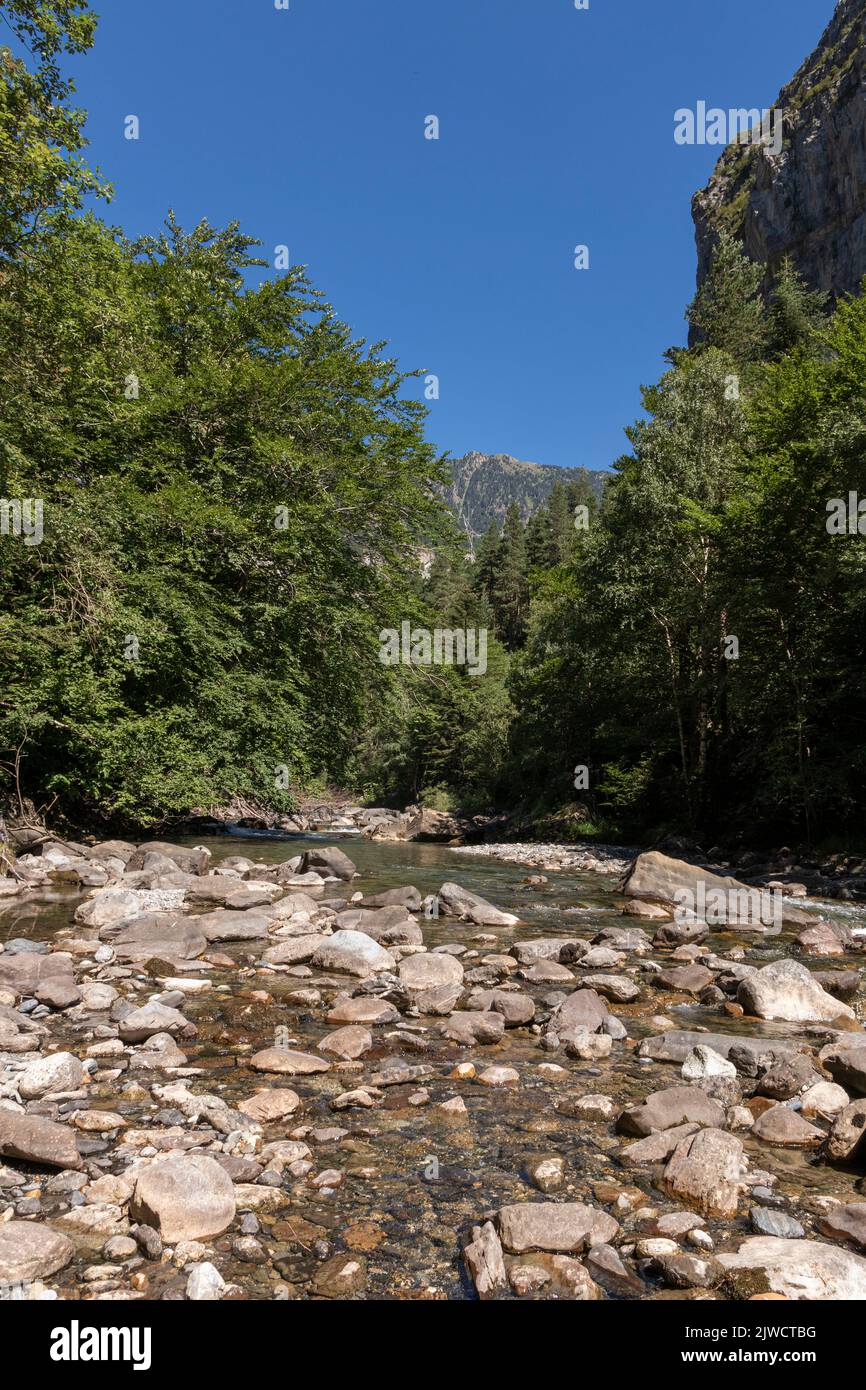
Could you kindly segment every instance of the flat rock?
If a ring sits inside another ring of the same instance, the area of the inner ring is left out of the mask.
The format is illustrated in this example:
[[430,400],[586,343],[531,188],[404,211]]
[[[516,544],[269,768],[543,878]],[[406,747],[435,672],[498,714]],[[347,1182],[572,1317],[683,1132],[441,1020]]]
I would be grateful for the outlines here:
[[0,1225],[0,1284],[26,1284],[50,1277],[66,1266],[74,1255],[74,1246],[68,1238],[47,1225],[13,1219]]
[[340,1028],[322,1038],[317,1045],[320,1051],[330,1053],[344,1060],[355,1060],[371,1049],[373,1045],[372,1033],[363,1026],[350,1024]]
[[[838,1247],[811,1240],[793,1240],[761,1236],[747,1238],[734,1253],[721,1253],[716,1257],[730,1276],[738,1276],[740,1286],[758,1292],[766,1290],[793,1300],[826,1301],[866,1300],[866,1259]],[[743,1275],[753,1276],[744,1285]]]
[[502,1207],[498,1216],[499,1232],[503,1247],[511,1253],[518,1254],[531,1250],[549,1251],[555,1253],[577,1253],[597,1244],[609,1244],[619,1232],[619,1223],[602,1210],[582,1203],[529,1202]]
[[400,1019],[399,1011],[388,1002],[374,997],[361,995],[353,998],[344,1000],[334,1006],[325,1017],[328,1024],[352,1024],[381,1025],[392,1023]]
[[699,1087],[676,1086],[650,1094],[642,1104],[624,1110],[618,1118],[616,1128],[620,1133],[642,1137],[689,1123],[716,1128],[724,1124],[725,1116],[724,1108]]
[[306,1075],[323,1072],[330,1070],[330,1064],[322,1058],[301,1052],[279,1047],[271,1047],[258,1052],[250,1058],[250,1065],[255,1070],[290,1075]]
[[320,933],[316,934],[293,936],[280,940],[278,944],[269,947],[262,953],[261,962],[265,965],[292,965],[312,960],[315,953],[327,938]]
[[517,925],[520,919],[516,916],[498,909],[476,894],[454,883],[444,883],[439,891],[438,896],[440,911],[446,915],[468,920],[478,925]]
[[285,1118],[299,1109],[300,1099],[296,1092],[287,1088],[273,1088],[260,1091],[240,1102],[237,1107],[240,1112],[258,1122],[265,1124]]
[[67,1126],[42,1117],[0,1109],[0,1155],[9,1158],[27,1160],[36,1164],[65,1169],[80,1169],[84,1164],[77,1148],[73,1131]]
[[764,1066],[770,1066],[776,1059],[795,1055],[798,1050],[795,1045],[776,1038],[758,1038],[742,1034],[703,1033],[683,1030],[671,1029],[657,1036],[643,1039],[638,1048],[638,1055],[651,1060],[682,1063],[696,1046],[706,1046],[727,1059],[731,1050],[740,1050],[751,1055]]
[[202,914],[192,919],[192,923],[205,937],[208,943],[256,940],[267,938],[270,924],[269,918],[252,910],[218,910]]
[[700,1127],[696,1124],[685,1124],[663,1131],[655,1133],[632,1144],[620,1151],[619,1157],[625,1162],[641,1165],[649,1165],[665,1162],[674,1152],[682,1140],[696,1133]]
[[194,1036],[197,1030],[193,1024],[178,1010],[158,1003],[149,1003],[138,1009],[133,1010],[122,1018],[118,1026],[119,1035],[123,1041],[134,1043],[143,1042],[155,1034],[168,1034],[173,1037],[180,1036]]

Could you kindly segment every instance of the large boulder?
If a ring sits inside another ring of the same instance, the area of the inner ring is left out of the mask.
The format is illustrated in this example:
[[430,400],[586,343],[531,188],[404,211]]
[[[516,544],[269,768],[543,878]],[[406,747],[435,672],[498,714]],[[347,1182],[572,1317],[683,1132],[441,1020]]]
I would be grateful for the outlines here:
[[771,963],[741,981],[737,994],[738,1001],[747,1012],[761,1018],[792,1022],[811,1021],[831,1022],[841,1017],[852,1019],[856,1017],[851,1007],[835,999],[822,988],[803,964],[787,957]]
[[743,1296],[766,1291],[794,1300],[824,1301],[866,1300],[866,1259],[841,1248],[817,1241],[759,1236],[746,1239],[735,1253],[720,1253],[716,1257]]
[[155,1228],[165,1241],[202,1240],[219,1235],[228,1228],[234,1219],[236,1207],[233,1183],[225,1169],[214,1159],[206,1155],[172,1155],[156,1160],[138,1174],[130,1206],[130,1215],[133,1220]]
[[471,891],[453,883],[444,883],[439,891],[438,896],[439,910],[444,915],[470,921],[480,926],[495,925],[509,926],[518,924],[520,919],[512,914],[502,911]]
[[312,871],[322,873],[322,875],[349,881],[357,874],[357,868],[344,852],[334,846],[325,846],[309,851],[304,854],[300,868],[301,873]]
[[75,921],[84,925],[99,928],[126,921],[140,914],[142,901],[138,893],[132,890],[112,887],[96,894],[79,905],[74,914]]
[[181,961],[194,959],[202,955],[207,947],[207,939],[198,924],[200,918],[185,919],[172,914],[144,913],[127,922],[104,927],[99,934],[100,940],[113,946],[120,961],[136,962],[156,958]]
[[153,854],[165,857],[184,873],[195,875],[205,874],[209,868],[212,856],[209,850],[200,846],[189,848],[173,845],[167,842],[154,841],[141,844],[129,858],[126,865],[126,872],[141,870],[148,855]]
[[393,972],[396,964],[393,956],[369,936],[362,932],[349,930],[339,930],[329,937],[323,939],[312,958],[313,965],[320,969],[349,974],[362,978],[384,971]]
[[677,909],[680,921],[687,922],[696,918],[733,929],[764,931],[788,922],[806,925],[815,920],[811,916],[733,878],[716,874],[705,867],[691,864],[654,851],[638,855],[625,880],[623,891],[628,898],[658,903]]
[[78,1151],[73,1131],[67,1126],[42,1117],[0,1108],[0,1156],[28,1161],[40,1165],[62,1169],[79,1169],[84,1165]]
[[25,1100],[37,1099],[50,1093],[60,1092],[77,1091],[85,1081],[86,1073],[79,1059],[69,1052],[57,1052],[45,1056],[30,1064],[17,1080],[17,1088],[20,1096]]
[[210,943],[266,939],[269,933],[270,921],[266,916],[253,910],[218,910],[198,915],[192,920],[197,930],[201,932]]
[[364,898],[362,906],[366,909],[373,909],[394,906],[402,906],[410,912],[417,912],[421,910],[423,903],[422,895],[416,887],[410,885],[387,890],[381,893]]

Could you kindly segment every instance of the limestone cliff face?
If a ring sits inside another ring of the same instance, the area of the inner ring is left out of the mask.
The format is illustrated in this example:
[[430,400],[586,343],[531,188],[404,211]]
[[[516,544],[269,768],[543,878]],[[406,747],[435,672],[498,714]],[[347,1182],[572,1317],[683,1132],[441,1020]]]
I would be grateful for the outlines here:
[[784,141],[780,154],[759,145],[733,144],[725,150],[706,188],[696,194],[692,205],[698,253],[698,284],[702,281],[710,263],[716,229],[726,227],[742,240],[750,257],[768,266],[768,281],[781,260],[788,254],[811,288],[826,290],[834,296],[857,291],[866,272],[866,0],[838,0],[835,12],[816,49],[781,93],[775,106],[784,111]]

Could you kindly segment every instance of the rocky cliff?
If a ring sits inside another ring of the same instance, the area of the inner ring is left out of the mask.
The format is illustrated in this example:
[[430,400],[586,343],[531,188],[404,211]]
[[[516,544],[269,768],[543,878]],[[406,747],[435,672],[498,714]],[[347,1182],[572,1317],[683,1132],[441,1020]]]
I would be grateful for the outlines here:
[[768,282],[781,260],[788,254],[811,287],[838,295],[857,291],[866,272],[866,0],[838,0],[834,15],[815,50],[780,94],[775,106],[784,112],[784,141],[778,155],[761,145],[732,144],[726,148],[706,188],[694,195],[693,208],[698,254],[698,283],[702,281],[711,260],[715,230],[726,227],[742,240],[750,257],[768,266]]

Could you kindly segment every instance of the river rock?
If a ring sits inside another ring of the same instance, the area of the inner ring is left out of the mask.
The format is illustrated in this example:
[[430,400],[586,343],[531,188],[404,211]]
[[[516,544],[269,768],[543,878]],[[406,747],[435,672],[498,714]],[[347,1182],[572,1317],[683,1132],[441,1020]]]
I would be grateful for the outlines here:
[[17,1085],[20,1096],[25,1100],[32,1100],[53,1092],[77,1091],[83,1084],[87,1075],[79,1059],[69,1052],[56,1052],[48,1055],[29,1065],[18,1079]]
[[778,1100],[787,1100],[796,1096],[807,1087],[819,1080],[810,1057],[804,1054],[798,1054],[793,1057],[776,1062],[760,1079],[756,1090],[757,1094]]
[[142,900],[136,892],[126,889],[108,888],[80,904],[74,913],[75,921],[90,927],[100,928],[133,918],[140,914]]
[[112,924],[100,930],[100,940],[111,945],[120,961],[146,961],[151,958],[174,960],[190,960],[201,956],[207,947],[207,939],[197,923],[200,919],[187,919],[165,914],[144,913],[125,923]]
[[260,1051],[250,1057],[250,1065],[254,1070],[287,1075],[308,1075],[330,1070],[330,1063],[313,1055],[281,1047],[271,1047]]
[[725,1114],[724,1108],[701,1088],[680,1086],[652,1093],[639,1105],[628,1108],[620,1114],[616,1126],[618,1133],[643,1137],[688,1123],[717,1128],[724,1124]]
[[670,967],[661,971],[653,977],[653,983],[662,988],[680,993],[685,993],[697,996],[713,982],[713,974],[703,966],[695,965],[687,965],[678,967]]
[[300,1098],[296,1092],[287,1088],[273,1088],[260,1091],[238,1103],[238,1110],[258,1123],[267,1124],[283,1119],[292,1114],[299,1108]]
[[201,846],[190,848],[173,845],[167,842],[153,841],[141,844],[126,861],[126,872],[131,873],[142,868],[148,855],[159,855],[169,860],[180,870],[191,875],[205,874],[209,868],[212,856],[209,850]]
[[627,1163],[641,1165],[653,1165],[666,1162],[674,1152],[682,1140],[696,1133],[700,1127],[696,1124],[692,1123],[677,1126],[665,1131],[656,1132],[624,1148],[620,1153],[620,1158]]
[[197,916],[193,921],[196,928],[203,933],[209,943],[267,939],[269,929],[269,920],[265,915],[249,910],[234,911],[226,910],[216,910]]
[[750,1225],[757,1234],[787,1239],[802,1239],[805,1235],[805,1229],[799,1222],[785,1213],[762,1206],[753,1206],[750,1210]]
[[45,1118],[4,1109],[0,1109],[0,1155],[10,1158],[26,1160],[37,1164],[64,1169],[79,1169],[84,1165],[77,1148],[73,1131],[66,1126]]
[[4,950],[0,955],[0,988],[8,988],[17,995],[32,995],[41,984],[51,979],[59,978],[74,986],[74,981],[71,958],[64,953],[11,952]]
[[138,1174],[130,1208],[131,1219],[155,1228],[164,1241],[204,1240],[221,1234],[234,1220],[236,1206],[234,1188],[231,1179],[219,1163],[208,1155],[173,1155],[156,1160]]
[[834,1162],[850,1162],[866,1151],[866,1146],[863,1141],[866,1136],[866,1098],[850,1102],[835,1118],[827,1144],[827,1157]]
[[500,1042],[504,1034],[505,1020],[501,1014],[493,1012],[456,1011],[436,1027],[437,1035],[463,1046],[470,1046],[476,1044],[494,1044]]
[[718,1080],[736,1080],[737,1076],[736,1066],[709,1046],[699,1045],[690,1052],[683,1063],[681,1073],[684,1080],[699,1086],[706,1082],[714,1082]]
[[487,1221],[480,1227],[473,1227],[471,1242],[463,1249],[464,1260],[471,1276],[479,1298],[487,1299],[505,1290],[507,1286],[507,1278],[501,1243],[492,1222]]
[[528,995],[512,990],[487,989],[474,991],[467,1002],[467,1010],[491,1011],[502,1015],[506,1029],[531,1024],[535,1016],[535,1003]]
[[418,889],[412,886],[404,886],[387,890],[379,894],[363,898],[363,904],[364,908],[381,908],[393,906],[403,907],[410,912],[418,912],[422,909],[423,899]]
[[317,1045],[320,1051],[330,1053],[344,1060],[355,1060],[371,1049],[373,1045],[372,1035],[368,1029],[359,1025],[348,1025],[338,1029],[322,1038]]
[[323,942],[323,934],[293,936],[283,939],[277,944],[266,949],[260,959],[263,965],[290,965],[310,961]]
[[795,1240],[757,1236],[746,1239],[735,1253],[721,1253],[716,1256],[745,1298],[750,1296],[748,1290],[755,1292],[766,1290],[793,1300],[827,1301],[866,1300],[866,1259],[838,1247],[811,1240]]
[[796,1054],[797,1048],[792,1044],[779,1039],[766,1039],[740,1035],[713,1033],[704,1033],[670,1029],[657,1036],[643,1039],[638,1048],[638,1056],[656,1061],[682,1063],[696,1046],[706,1046],[727,1059],[732,1051],[738,1055],[732,1059],[739,1070],[744,1070],[739,1057],[750,1058],[754,1071],[750,1074],[757,1074],[758,1069],[764,1070],[773,1065],[776,1060]]
[[528,1202],[503,1207],[498,1214],[499,1232],[503,1247],[511,1253],[519,1254],[532,1250],[548,1251],[555,1253],[577,1253],[597,1244],[606,1244],[613,1240],[619,1231],[619,1224],[603,1210],[581,1203]]
[[326,846],[309,851],[304,854],[300,869],[300,873],[324,871],[327,876],[349,881],[357,874],[357,868],[344,852],[334,846]]
[[811,1124],[790,1108],[782,1104],[778,1104],[765,1111],[757,1117],[751,1132],[756,1137],[769,1144],[781,1147],[798,1148],[816,1148],[825,1140],[824,1132]]
[[818,1117],[831,1118],[839,1114],[849,1102],[848,1094],[843,1088],[835,1083],[826,1081],[818,1081],[803,1093],[801,1099],[801,1113],[807,1118],[814,1118]]
[[770,963],[742,981],[738,989],[737,999],[746,1011],[758,1017],[792,1022],[809,1021],[831,1022],[841,1017],[855,1019],[854,1011],[847,1005],[833,998],[814,981],[808,969],[799,962],[789,958]]
[[463,987],[463,967],[456,958],[448,954],[427,952],[411,955],[401,961],[398,970],[401,985],[412,1004],[422,1013],[446,1014],[454,1009]]
[[556,1010],[551,1021],[551,1027],[562,1040],[567,1041],[582,1033],[594,1033],[603,1030],[609,1014],[607,1004],[597,992],[591,989],[578,989],[569,995]]
[[859,1041],[833,1043],[822,1049],[819,1054],[819,1059],[834,1080],[856,1094],[866,1096],[866,1039]]
[[344,1000],[334,1006],[325,1017],[328,1024],[347,1024],[380,1025],[389,1024],[399,1020],[400,1016],[399,1011],[386,1001],[372,997],[363,995]]
[[13,1219],[0,1225],[0,1284],[28,1284],[55,1274],[69,1263],[74,1253],[74,1246],[68,1238],[47,1225]]
[[584,975],[582,979],[582,987],[593,989],[601,996],[612,1002],[623,1004],[634,1002],[640,995],[640,989],[634,981],[624,976],[597,973]]
[[500,910],[476,894],[454,883],[444,883],[439,891],[438,896],[440,911],[445,915],[467,920],[481,926],[494,925],[510,926],[518,924],[520,919],[512,914]]
[[339,930],[330,937],[325,939],[317,949],[312,959],[313,965],[320,969],[351,974],[361,978],[380,972],[393,972],[395,968],[395,959],[386,949],[362,932],[347,930]]
[[194,1036],[198,1030],[179,1010],[157,1003],[149,1003],[124,1015],[118,1026],[119,1035],[123,1041],[133,1043],[143,1042],[155,1034],[166,1033],[173,1037],[182,1036]]
[[819,1218],[818,1227],[821,1233],[831,1238],[850,1241],[860,1249],[866,1249],[866,1200],[865,1202],[835,1206]]
[[667,1163],[660,1184],[664,1191],[703,1215],[733,1218],[737,1212],[741,1188],[741,1177],[746,1167],[743,1145],[735,1136],[716,1128],[706,1128],[681,1141]]

